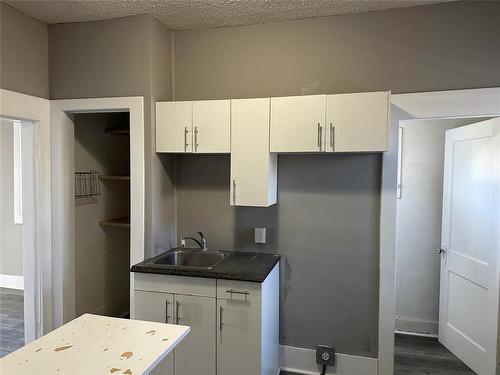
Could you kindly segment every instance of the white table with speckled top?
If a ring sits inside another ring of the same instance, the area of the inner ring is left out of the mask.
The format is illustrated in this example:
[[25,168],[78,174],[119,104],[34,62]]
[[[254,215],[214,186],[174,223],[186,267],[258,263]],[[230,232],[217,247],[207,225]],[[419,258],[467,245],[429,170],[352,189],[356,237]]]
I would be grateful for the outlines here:
[[98,375],[121,374],[132,375],[147,374],[152,370],[186,337],[190,330],[188,326],[177,325],[107,317],[90,314],[85,314],[10,354],[0,359],[0,374],[5,375]]

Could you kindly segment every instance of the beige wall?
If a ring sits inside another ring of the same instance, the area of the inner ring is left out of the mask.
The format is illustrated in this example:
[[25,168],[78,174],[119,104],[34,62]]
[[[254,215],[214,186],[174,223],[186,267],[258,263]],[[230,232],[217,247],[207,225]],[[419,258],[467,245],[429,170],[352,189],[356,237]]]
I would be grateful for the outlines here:
[[158,156],[155,151],[154,102],[158,100],[167,100],[172,98],[171,79],[171,32],[151,16],[143,15],[104,21],[49,25],[50,79],[50,99],[121,96],[144,96],[145,124],[146,179],[146,219],[145,253],[150,254],[157,249],[169,247],[175,242],[174,236],[175,228],[173,224],[174,215],[172,175],[173,161],[169,156]]
[[48,52],[48,36],[47,25],[28,16],[5,4],[0,2],[0,88],[45,98],[49,98],[49,75]]
[[[280,253],[284,256],[281,283],[281,344],[313,348],[315,344],[333,344],[338,351],[371,356],[377,355],[378,293],[378,242],[381,157],[374,155],[329,155],[289,156],[280,155],[279,160],[279,204],[270,208],[232,208],[228,206],[229,164],[225,157],[177,157],[177,223],[179,235],[187,235],[199,230],[206,231],[211,247],[251,249]],[[402,92],[500,86],[500,34],[499,30],[500,2],[458,2],[454,3],[291,22],[174,33],[174,95],[176,100],[228,98],[383,90]],[[270,228],[269,242],[265,247],[253,244],[252,229],[256,225]]]
[[231,27],[208,30],[175,32],[175,100],[288,95],[315,93],[335,93],[390,89],[395,93],[496,86],[500,85],[500,62],[499,2],[464,1],[460,2],[351,15],[242,27]]
[[23,276],[22,225],[18,224],[14,224],[14,155],[13,126],[11,121],[0,119],[0,218],[0,274]]

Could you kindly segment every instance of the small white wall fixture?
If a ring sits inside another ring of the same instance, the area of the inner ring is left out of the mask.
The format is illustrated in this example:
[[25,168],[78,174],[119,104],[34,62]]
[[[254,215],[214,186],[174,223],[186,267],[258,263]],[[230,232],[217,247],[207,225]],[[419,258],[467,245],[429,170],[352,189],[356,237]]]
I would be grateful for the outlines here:
[[393,375],[395,314],[395,285],[396,221],[399,129],[400,121],[419,119],[442,119],[476,117],[491,117],[500,116],[500,87],[493,88],[429,92],[392,95],[390,143],[388,152],[384,153],[382,159],[382,180],[380,222],[380,271],[379,294],[379,322],[378,375]]
[[[53,277],[54,289],[54,326],[57,327],[67,322],[75,317],[75,269],[74,226],[74,154],[73,150],[74,140],[74,125],[72,119],[72,113],[93,112],[128,112],[130,116],[130,174],[131,178],[130,227],[130,265],[137,263],[144,259],[145,185],[144,116],[144,97],[113,97],[109,98],[70,99],[51,101],[51,135],[52,191],[52,200],[54,271]],[[133,312],[133,293],[130,293],[130,308]],[[132,276],[130,282],[131,291],[134,289]]]
[[0,89],[0,116],[21,122],[23,143],[22,148],[23,178],[24,182],[23,197],[23,254],[25,335],[25,341],[29,342],[52,330],[53,326],[52,315],[52,270],[51,219],[50,210],[51,206],[50,151],[50,104],[49,100],[7,90]]

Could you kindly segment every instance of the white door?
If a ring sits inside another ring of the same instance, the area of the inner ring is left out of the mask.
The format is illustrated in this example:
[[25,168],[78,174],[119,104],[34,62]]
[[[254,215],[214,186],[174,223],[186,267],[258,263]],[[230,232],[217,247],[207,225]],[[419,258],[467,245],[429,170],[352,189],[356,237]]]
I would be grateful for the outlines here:
[[215,314],[216,304],[216,298],[187,295],[183,295],[175,294],[176,322],[179,324],[190,326],[191,330],[189,335],[183,340],[175,350],[175,375],[192,375],[196,374],[211,375],[215,375],[216,371],[216,318]]
[[208,101],[196,101],[192,102],[193,110],[193,152],[200,153],[230,153],[230,100],[210,100]]
[[181,153],[193,151],[192,142],[192,103],[189,101],[181,101],[177,102],[156,102],[156,152],[162,152]]
[[260,304],[250,300],[244,301],[218,299],[217,303],[218,315],[217,320],[218,326],[217,333],[217,375],[262,375],[261,362],[261,343],[260,339],[261,325],[260,319],[261,315]]
[[446,131],[443,196],[441,274],[440,289],[439,341],[479,375],[494,375],[496,371],[499,283],[500,221],[500,120],[498,118]]
[[311,95],[307,96],[301,96],[281,97],[271,98],[271,116],[270,149],[271,152],[319,152],[324,151],[325,119],[326,113],[326,95]]
[[231,101],[231,173],[230,204],[234,206],[254,206],[267,207],[277,202],[277,155],[269,152],[269,128],[270,98],[259,98],[257,99],[240,99]]
[[[167,323],[174,324],[174,298],[173,294],[153,292],[134,290],[134,307],[135,319],[156,322]],[[174,375],[174,353],[170,353],[163,361],[159,363],[155,369],[150,372],[150,375]]]
[[378,152],[387,151],[388,145],[389,112],[390,92],[369,92],[367,93],[358,93],[327,95],[327,108],[325,138],[325,148],[327,152]]

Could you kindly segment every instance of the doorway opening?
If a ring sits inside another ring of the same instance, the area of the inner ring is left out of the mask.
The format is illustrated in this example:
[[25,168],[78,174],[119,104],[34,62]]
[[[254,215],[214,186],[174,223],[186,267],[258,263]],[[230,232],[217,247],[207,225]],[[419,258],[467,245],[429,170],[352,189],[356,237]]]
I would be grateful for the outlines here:
[[[485,125],[494,130],[496,124],[483,118],[467,118],[416,120],[400,121],[399,134],[396,221],[396,301],[394,374],[452,373],[459,375],[487,374],[477,367],[472,349],[466,349],[467,344],[480,346],[488,341],[481,331],[472,326],[474,310],[485,309],[486,305],[471,306],[470,302],[475,298],[480,302],[483,285],[478,286],[478,291],[474,291],[468,286],[479,283],[464,267],[476,267],[466,263],[473,258],[479,262],[485,262],[486,257],[471,240],[478,234],[474,225],[465,225],[469,213],[459,211],[465,207],[474,207],[487,201],[492,205],[497,204],[487,196],[494,190],[494,160],[488,168],[486,160],[499,152],[494,136],[488,137],[481,133]],[[475,181],[478,177],[471,170],[484,168],[488,169],[479,182]],[[495,222],[484,211],[486,227]],[[458,161],[461,154],[470,156]],[[494,232],[488,234],[494,242]],[[456,236],[457,230],[464,234]]]
[[130,285],[129,267],[130,259],[130,121],[129,112],[100,112],[98,113],[75,113],[71,115],[74,126],[74,213],[75,225],[74,229],[75,269],[75,310],[76,316],[89,313],[118,317],[129,317]]
[[37,290],[35,266],[36,257],[34,239],[36,235],[34,222],[36,206],[35,199],[36,189],[33,184],[37,181],[38,166],[36,161],[35,122],[6,118],[0,118],[0,358],[16,350],[35,338],[38,333],[36,316],[38,316],[36,300]]

